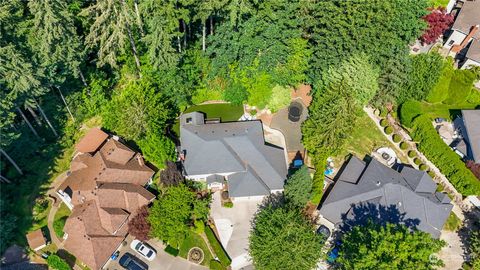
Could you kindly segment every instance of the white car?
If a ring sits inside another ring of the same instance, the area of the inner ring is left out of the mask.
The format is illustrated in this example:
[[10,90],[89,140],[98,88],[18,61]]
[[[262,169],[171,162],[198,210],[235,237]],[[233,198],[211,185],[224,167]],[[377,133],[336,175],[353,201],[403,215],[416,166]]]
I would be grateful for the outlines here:
[[151,261],[156,257],[156,252],[151,247],[144,243],[136,239],[132,241],[130,247],[143,257],[148,260]]

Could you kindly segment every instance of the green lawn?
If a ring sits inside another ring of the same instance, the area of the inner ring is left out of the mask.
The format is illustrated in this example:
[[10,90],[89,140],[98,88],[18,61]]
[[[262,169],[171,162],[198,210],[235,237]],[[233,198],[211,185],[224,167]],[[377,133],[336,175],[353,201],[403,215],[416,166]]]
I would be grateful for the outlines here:
[[366,113],[362,112],[360,117],[356,120],[356,124],[346,141],[344,147],[336,157],[334,157],[335,165],[337,166],[341,165],[347,156],[351,153],[362,159],[365,155],[369,155],[378,148],[387,146],[395,150],[395,151],[402,162],[407,162],[406,150],[404,154],[397,151],[393,144],[388,141],[388,140],[377,127],[375,123],[369,117]]
[[[187,113],[191,112],[198,111],[205,113],[207,119],[218,118],[223,122],[236,121],[243,115],[243,105],[234,105],[226,103],[218,103],[220,104],[215,104],[195,105],[187,108],[183,113]],[[179,125],[178,120],[173,127],[173,131],[179,136]]]
[[230,265],[231,264],[231,260],[228,255],[225,251],[216,237],[210,226],[206,226],[205,231],[205,233],[210,243],[210,245],[218,258],[223,266],[226,267]]
[[461,114],[461,109],[475,109],[478,104],[474,104],[466,102],[451,105],[447,104],[439,103],[434,103],[422,102],[421,105],[422,112],[430,118],[433,119],[439,117],[452,120],[457,116]]
[[429,2],[429,6],[434,7],[446,7],[449,1],[450,0],[430,0]]
[[443,229],[444,229],[448,231],[455,231],[459,229],[462,223],[460,219],[456,216],[454,212],[451,212],[445,224]]
[[65,223],[66,221],[71,212],[69,208],[63,203],[62,203],[55,215],[53,225],[54,230],[57,237],[62,238],[64,234],[63,227],[64,229]]
[[207,245],[200,235],[199,235],[192,231],[190,231],[186,236],[185,240],[183,242],[180,246],[179,249],[179,256],[184,257],[182,258],[187,258],[189,250],[194,247],[198,247],[203,250],[204,254],[204,259],[201,264],[208,267],[213,257],[208,248]]

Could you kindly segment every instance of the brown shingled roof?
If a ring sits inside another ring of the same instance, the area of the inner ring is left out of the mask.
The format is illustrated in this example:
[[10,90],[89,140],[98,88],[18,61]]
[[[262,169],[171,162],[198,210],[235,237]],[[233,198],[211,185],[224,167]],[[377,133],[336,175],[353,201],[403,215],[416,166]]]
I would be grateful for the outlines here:
[[28,233],[26,236],[28,243],[31,249],[36,250],[37,250],[45,246],[46,244],[46,242],[43,234],[40,228],[38,230]]
[[97,128],[93,128],[88,131],[88,133],[79,141],[81,142],[77,143],[75,147],[77,151],[85,153],[91,152],[95,152],[102,144],[108,137],[108,134],[102,131],[101,129]]

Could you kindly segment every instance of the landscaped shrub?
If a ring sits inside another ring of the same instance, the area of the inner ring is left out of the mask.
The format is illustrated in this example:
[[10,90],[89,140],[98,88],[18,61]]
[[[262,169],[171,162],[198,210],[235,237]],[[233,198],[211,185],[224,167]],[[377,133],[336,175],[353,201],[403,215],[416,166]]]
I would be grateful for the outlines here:
[[400,135],[396,134],[394,134],[392,138],[395,143],[399,143],[402,139],[402,137]]
[[393,128],[391,126],[387,126],[384,130],[385,134],[389,135],[393,133]]
[[380,126],[382,127],[386,127],[388,124],[388,120],[386,119],[381,119],[380,122]]
[[449,91],[448,98],[443,103],[450,104],[457,104],[467,100],[470,95],[473,86],[473,82],[476,80],[476,75],[473,71],[469,70],[455,70],[449,86]]
[[420,165],[421,164],[421,160],[419,158],[415,158],[414,161],[414,162],[416,165]]
[[257,113],[257,111],[253,109],[254,110],[250,110],[249,114],[250,112],[250,115],[255,116]]
[[177,255],[178,257],[179,251],[179,250],[169,245],[167,245],[167,247],[163,250],[167,253],[171,255],[176,257]]
[[431,161],[435,164],[461,194],[465,196],[480,194],[480,182],[460,159],[458,155],[445,144],[436,131],[431,123],[430,119],[426,116],[421,116],[414,120],[414,130],[412,134],[413,139],[417,141],[419,150]]
[[428,102],[433,103],[443,102],[448,96],[449,92],[449,88],[452,77],[454,73],[453,60],[453,58],[449,57],[445,63],[441,74],[439,79],[436,85],[435,86],[429,94],[426,99]]
[[385,108],[379,109],[380,113],[379,111],[379,116],[382,117],[386,117],[388,112],[389,111]]
[[422,114],[421,103],[417,101],[413,100],[408,100],[401,105],[400,110],[400,120],[402,124],[403,125],[410,128],[412,127],[412,123],[413,119],[421,114]]
[[406,142],[402,142],[401,144],[400,142],[400,147],[403,151],[404,150],[408,149],[408,144]]
[[228,201],[228,202],[223,203],[223,207],[228,208],[232,208],[233,206],[233,202]]
[[205,232],[205,233],[209,242],[211,247],[220,261],[224,268],[230,265],[231,264],[231,260],[221,245],[219,241],[216,237],[211,227],[207,226],[206,225]]
[[195,220],[194,223],[194,231],[198,234],[202,234],[205,230],[205,225],[203,221],[199,220]]
[[[431,178],[434,178],[435,176],[435,172],[431,170],[430,171],[429,169],[428,174]],[[441,186],[440,184],[439,186]]]
[[60,270],[71,270],[71,268],[66,261],[55,254],[51,255],[47,258],[47,263],[49,267],[49,269]]
[[411,149],[408,153],[408,157],[412,158],[416,157],[416,152],[412,150]]
[[425,171],[427,168],[428,167],[424,164],[420,164],[419,167],[419,168],[421,171]]

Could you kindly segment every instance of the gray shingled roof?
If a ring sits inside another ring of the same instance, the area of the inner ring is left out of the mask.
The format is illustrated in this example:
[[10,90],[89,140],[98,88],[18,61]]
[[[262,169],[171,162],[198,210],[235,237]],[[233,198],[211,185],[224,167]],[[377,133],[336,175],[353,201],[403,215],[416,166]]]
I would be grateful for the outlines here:
[[472,40],[472,43],[468,49],[466,56],[466,58],[468,58],[474,61],[479,62],[480,62],[480,40]]
[[462,110],[463,119],[466,131],[466,134],[462,134],[467,137],[466,138],[469,146],[468,157],[473,159],[476,163],[480,163],[480,110]]
[[[450,199],[444,194],[436,192],[436,185],[427,173],[416,170],[409,167],[403,167],[399,172],[387,167],[373,158],[368,164],[353,156],[348,163],[320,208],[320,214],[333,223],[338,225],[345,221],[345,217],[351,216],[353,207],[367,203],[378,206],[394,206],[400,214],[404,214],[404,220],[418,220],[417,229],[430,233],[435,237],[439,237],[442,228],[453,206],[450,203]],[[351,180],[353,175],[358,175],[357,182]]]
[[[457,30],[467,35],[469,34],[472,27],[480,23],[480,16],[477,14],[480,14],[480,1],[464,1],[463,5],[453,24],[452,29]],[[480,40],[480,31],[477,31],[473,37]]]
[[180,134],[181,147],[185,152],[184,168],[187,175],[197,175],[227,173],[234,173],[227,177],[230,196],[234,197],[264,195],[268,194],[272,190],[282,190],[287,173],[287,168],[283,149],[265,144],[262,125],[260,121],[251,121],[220,123],[186,123],[185,118],[200,119],[198,111],[182,115],[181,119]]

